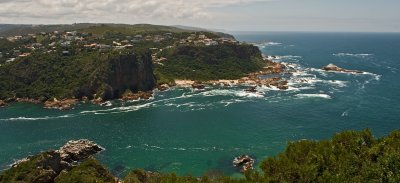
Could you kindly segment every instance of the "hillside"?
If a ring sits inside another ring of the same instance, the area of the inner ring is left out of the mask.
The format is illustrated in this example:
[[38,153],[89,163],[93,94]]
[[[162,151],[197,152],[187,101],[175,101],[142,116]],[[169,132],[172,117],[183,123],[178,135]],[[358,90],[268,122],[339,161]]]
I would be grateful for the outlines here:
[[104,54],[95,53],[84,53],[73,56],[63,56],[56,53],[48,54],[35,54],[4,66],[0,70],[0,99],[15,98],[29,98],[44,101],[54,97],[61,99],[68,98],[75,98],[80,99],[84,97],[91,99],[98,97],[106,100],[119,98],[125,90],[138,91],[147,91],[152,90],[155,85],[155,80],[153,74],[151,59],[149,53],[141,55],[127,52],[122,54],[111,52]]
[[30,34],[35,34],[43,32],[64,31],[70,31],[77,30],[84,31],[101,34],[107,31],[116,31],[129,34],[147,32],[172,32],[176,33],[185,32],[213,32],[218,35],[230,37],[230,35],[222,33],[216,31],[212,31],[205,29],[192,27],[182,26],[166,26],[162,25],[142,24],[128,25],[130,24],[114,24],[106,23],[102,24],[98,23],[79,23],[77,24],[72,24],[38,25],[12,24],[0,24],[0,36],[6,37],[9,36],[14,36]]
[[156,65],[155,70],[156,75],[161,81],[167,81],[173,79],[182,79],[202,81],[225,79],[239,79],[249,73],[261,70],[266,65],[262,58],[261,53],[257,47],[250,45],[246,45],[227,44],[223,45],[215,45],[206,47],[190,46],[184,46],[168,49],[163,51],[160,56],[167,59],[161,63]]
[[[235,179],[216,173],[207,173],[203,177],[199,178],[191,176],[178,176],[174,174],[165,174],[154,172],[149,172],[142,170],[132,170],[124,179],[124,183],[157,182],[223,182],[227,183],[232,182],[400,182],[400,131],[395,131],[386,137],[378,138],[374,138],[369,130],[365,130],[360,132],[352,131],[348,131],[337,134],[331,139],[319,141],[305,140],[289,143],[285,151],[276,156],[268,158],[261,163],[261,171],[249,171],[245,173],[245,177],[240,179]],[[69,165],[69,168],[62,168],[63,162],[57,152],[49,151],[34,156],[13,166],[0,174],[0,182],[26,181],[29,182],[41,180],[47,180],[43,182],[113,182],[118,179],[113,176],[104,166],[93,158],[79,159],[79,165]]]
[[158,84],[174,84],[174,79],[187,79],[199,81],[222,79],[238,79],[250,73],[261,70],[266,65],[258,48],[254,46],[240,43],[232,36],[221,33],[202,31],[195,32],[174,27],[144,24],[131,25],[117,24],[75,24],[71,25],[43,25],[14,27],[6,30],[20,35],[0,38],[0,100],[11,102],[16,100],[31,101],[38,103],[54,98],[61,99],[95,99],[110,100],[122,97],[122,93],[129,92],[150,91]]

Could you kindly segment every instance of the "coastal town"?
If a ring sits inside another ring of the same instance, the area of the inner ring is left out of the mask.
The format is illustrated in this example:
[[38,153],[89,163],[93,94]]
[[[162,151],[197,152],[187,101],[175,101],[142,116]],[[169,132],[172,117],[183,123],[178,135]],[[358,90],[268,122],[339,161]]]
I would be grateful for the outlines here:
[[83,52],[92,52],[96,51],[101,53],[103,52],[124,50],[127,51],[133,51],[136,49],[146,48],[151,50],[154,63],[163,65],[162,62],[168,60],[164,57],[159,56],[162,51],[173,48],[177,46],[213,46],[221,44],[238,44],[240,43],[233,38],[227,37],[216,37],[205,32],[182,33],[162,32],[147,33],[143,34],[127,35],[116,32],[108,32],[105,34],[96,34],[79,31],[55,31],[51,32],[42,32],[34,34],[30,34],[6,37],[0,37],[1,42],[6,44],[6,49],[2,49],[0,53],[0,66],[28,56],[34,53],[39,53],[43,54],[50,53],[59,53],[60,55],[67,56],[77,55]]
[[[1,46],[0,53],[0,68],[21,60],[29,62],[37,58],[30,58],[38,55],[42,56],[40,60],[46,64],[47,55],[57,55],[57,59],[68,60],[67,64],[94,54],[99,55],[112,53],[117,55],[132,54],[145,50],[152,57],[147,60],[159,70],[165,68],[164,74],[176,73],[183,74],[183,70],[188,70],[190,75],[197,70],[187,68],[194,68],[199,66],[181,64],[191,62],[193,64],[200,63],[208,67],[202,68],[202,72],[213,73],[207,63],[209,59],[214,59],[218,55],[236,54],[221,57],[221,61],[230,56],[233,60],[243,57],[246,64],[258,64],[250,60],[255,56],[262,66],[250,72],[240,71],[240,76],[235,79],[223,78],[222,73],[215,79],[188,79],[176,77],[171,81],[166,82],[157,77],[157,83],[145,91],[122,91],[117,98],[124,101],[145,100],[151,99],[154,94],[154,88],[162,92],[174,86],[191,88],[195,90],[203,90],[208,86],[219,86],[223,87],[244,86],[244,91],[251,93],[257,93],[257,87],[270,87],[279,90],[286,90],[290,88],[288,78],[281,76],[285,74],[290,75],[293,71],[284,63],[271,61],[274,56],[261,56],[257,47],[253,47],[239,42],[232,36],[222,36],[209,32],[178,32],[156,31],[146,31],[139,33],[134,32],[129,34],[112,31],[95,34],[88,31],[53,31],[5,37],[0,37]],[[0,107],[13,102],[23,102],[39,104],[43,102],[44,108],[65,110],[72,109],[77,102],[91,103],[99,105],[107,105],[107,100],[93,92],[93,96],[89,95],[66,97],[43,97],[35,98],[18,95],[10,96],[0,101]],[[333,72],[362,73],[361,71],[347,70],[331,64],[323,68],[323,70]],[[211,55],[197,62],[195,57],[187,57],[194,52],[196,54],[205,53]],[[178,52],[175,57],[167,56],[170,51],[174,52],[183,47],[183,52]],[[226,68],[232,65],[228,63],[218,67],[228,73],[231,69]],[[210,49],[229,50],[225,53],[221,52],[209,53]],[[236,74],[237,71],[232,71],[228,74]],[[185,60],[176,61],[183,56]],[[153,70],[148,66],[153,77]],[[176,69],[171,71],[171,65]],[[171,58],[171,62],[166,62]],[[202,48],[210,48],[202,50]]]

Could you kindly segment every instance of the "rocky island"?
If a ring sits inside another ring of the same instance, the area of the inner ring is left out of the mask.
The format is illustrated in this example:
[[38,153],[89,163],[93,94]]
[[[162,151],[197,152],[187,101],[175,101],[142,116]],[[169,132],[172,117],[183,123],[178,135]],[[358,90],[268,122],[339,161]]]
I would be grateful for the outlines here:
[[360,74],[364,73],[363,71],[353,70],[344,69],[337,66],[333,64],[330,64],[322,68],[323,70],[333,72],[342,72],[347,73]]

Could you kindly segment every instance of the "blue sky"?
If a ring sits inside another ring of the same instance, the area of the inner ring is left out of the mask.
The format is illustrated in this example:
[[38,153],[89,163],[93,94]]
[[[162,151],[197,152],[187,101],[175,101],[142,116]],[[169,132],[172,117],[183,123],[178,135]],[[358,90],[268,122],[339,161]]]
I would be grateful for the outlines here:
[[0,0],[0,23],[56,24],[61,23],[80,23],[84,22],[103,23],[146,23],[170,25],[184,25],[228,30],[233,31],[340,31],[363,32],[400,32],[400,0]]

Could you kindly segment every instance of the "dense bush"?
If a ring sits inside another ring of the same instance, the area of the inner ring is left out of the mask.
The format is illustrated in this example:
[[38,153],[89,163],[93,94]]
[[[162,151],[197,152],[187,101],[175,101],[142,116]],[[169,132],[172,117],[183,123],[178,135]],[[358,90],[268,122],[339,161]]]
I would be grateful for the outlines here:
[[[29,98],[42,100],[46,100],[53,97],[60,98],[67,98],[80,97],[81,93],[97,94],[102,92],[102,87],[112,66],[111,61],[119,58],[130,53],[118,53],[110,51],[106,53],[91,52],[68,56],[63,56],[58,53],[54,53],[44,54],[38,53],[3,66],[0,69],[0,99],[15,98]],[[86,97],[93,97],[91,95]]]
[[114,183],[115,179],[109,171],[102,165],[96,160],[92,158],[89,158],[78,166],[67,172],[62,172],[55,180],[56,183],[92,183],[90,182],[99,183]]
[[[305,140],[289,143],[285,151],[281,153],[277,156],[268,158],[261,163],[261,171],[252,171],[246,172],[245,177],[241,179],[232,178],[218,174],[206,174],[205,176],[198,178],[191,176],[178,176],[175,174],[164,174],[147,172],[142,170],[136,170],[129,173],[124,179],[126,183],[139,183],[143,182],[150,183],[167,183],[171,182],[194,183],[203,182],[207,183],[220,182],[228,183],[243,182],[394,182],[400,182],[400,131],[396,131],[385,137],[377,139],[373,137],[369,130],[365,130],[360,132],[348,131],[335,135],[332,139],[320,141]],[[78,166],[67,172],[63,172],[55,178],[56,182],[113,182],[114,178],[102,165],[93,159],[88,159]],[[16,168],[12,168],[4,172],[0,176],[0,182],[25,181],[30,182],[40,180],[48,180],[48,172],[38,168],[38,162],[42,162],[46,157],[48,159],[49,153],[43,153],[34,157],[29,161],[22,164]]]
[[155,73],[159,80],[167,80],[171,78],[178,79],[203,80],[230,79],[238,79],[249,73],[257,71],[265,66],[258,48],[251,45],[245,45],[223,44],[224,45],[206,46],[181,46],[163,51],[160,55],[169,59],[161,65],[156,66]]
[[365,130],[361,132],[349,131],[335,135],[332,140],[320,141],[302,141],[289,144],[285,151],[277,156],[269,158],[260,165],[262,169],[269,181],[276,182],[400,182],[400,131],[396,131],[386,137],[379,139],[375,139],[369,130]]

